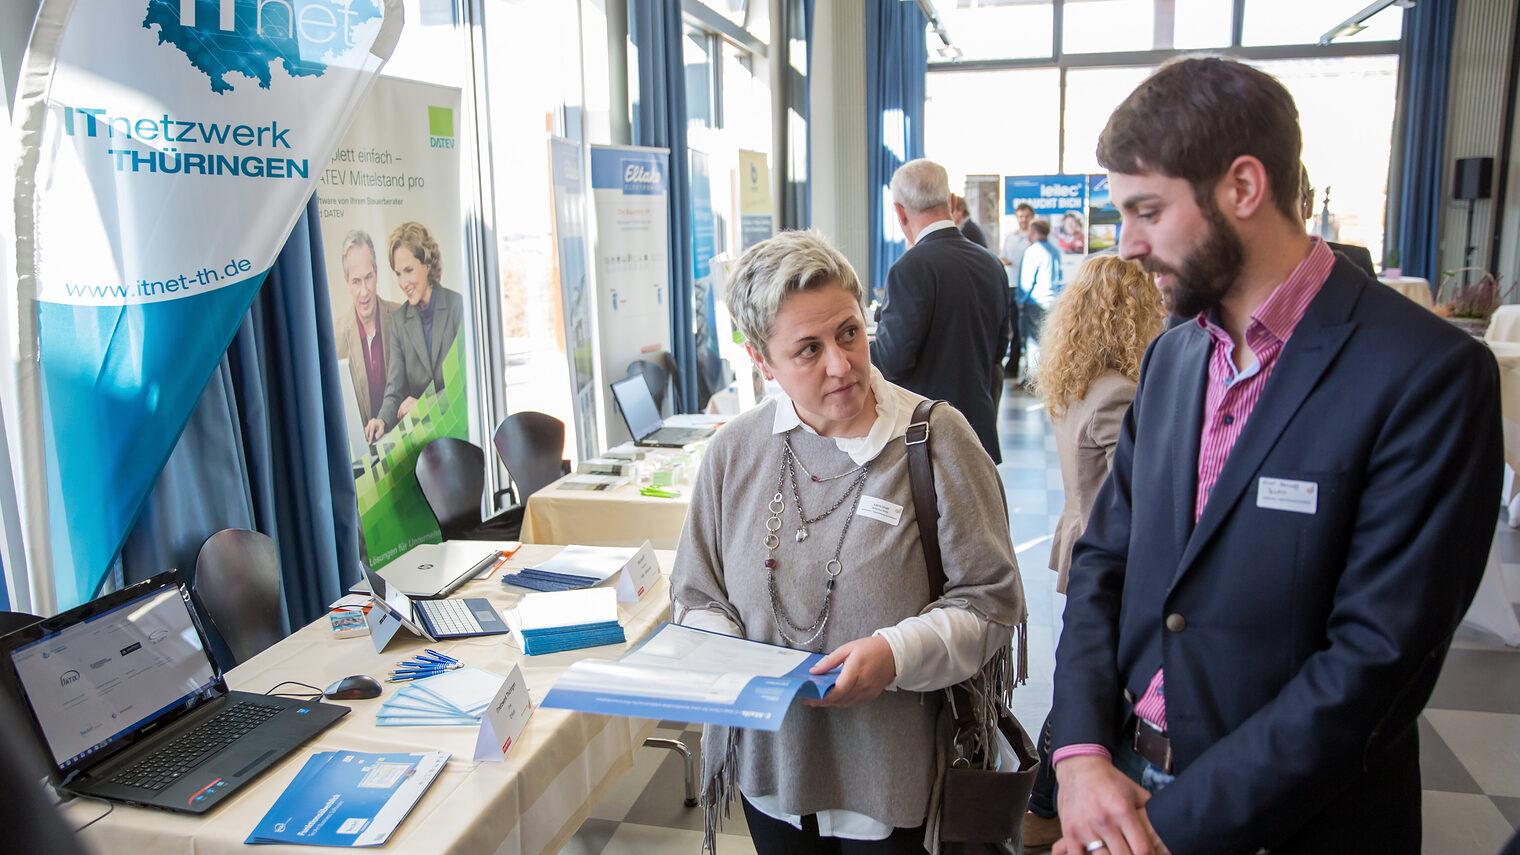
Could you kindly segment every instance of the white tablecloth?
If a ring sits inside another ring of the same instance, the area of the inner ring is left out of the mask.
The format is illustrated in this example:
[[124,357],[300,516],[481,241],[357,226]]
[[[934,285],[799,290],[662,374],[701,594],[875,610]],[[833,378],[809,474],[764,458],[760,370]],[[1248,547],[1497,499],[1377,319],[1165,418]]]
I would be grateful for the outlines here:
[[1520,342],[1520,305],[1505,305],[1499,307],[1491,318],[1488,329],[1485,334],[1485,340],[1492,342]]
[[1417,277],[1401,277],[1394,278],[1381,278],[1378,280],[1398,291],[1426,308],[1430,308],[1433,304],[1428,280]]
[[[669,582],[663,578],[639,603],[618,605],[629,643],[527,658],[502,635],[428,643],[401,630],[382,654],[375,654],[369,636],[334,639],[325,619],[302,629],[228,674],[230,687],[260,693],[287,679],[324,687],[344,675],[364,673],[381,678],[395,663],[431,647],[503,676],[520,664],[535,708],[521,736],[503,762],[472,762],[476,727],[377,727],[374,716],[382,701],[403,684],[386,684],[383,698],[349,702],[353,711],[287,760],[202,817],[120,806],[80,835],[94,852],[181,855],[314,853],[311,847],[269,846],[250,849],[242,842],[314,751],[351,749],[356,751],[445,750],[454,756],[382,851],[436,855],[478,855],[494,853],[557,853],[623,771],[632,766],[632,755],[657,724],[653,721],[584,714],[536,707],[565,668],[578,659],[618,657],[669,616]],[[525,591],[500,584],[500,571],[490,579],[468,583],[456,596],[485,596],[500,609],[513,606]],[[507,565],[514,570],[549,558],[559,547],[525,545]],[[65,811],[69,820],[79,826],[101,813],[99,803],[77,802]],[[673,562],[673,552],[660,552],[659,560],[667,575]]]
[[607,491],[565,490],[559,486],[563,478],[533,493],[527,503],[520,537],[524,543],[569,543],[606,546],[639,546],[648,538],[656,549],[676,549],[690,505],[691,483],[676,484],[677,498],[643,497],[637,484],[632,483]]

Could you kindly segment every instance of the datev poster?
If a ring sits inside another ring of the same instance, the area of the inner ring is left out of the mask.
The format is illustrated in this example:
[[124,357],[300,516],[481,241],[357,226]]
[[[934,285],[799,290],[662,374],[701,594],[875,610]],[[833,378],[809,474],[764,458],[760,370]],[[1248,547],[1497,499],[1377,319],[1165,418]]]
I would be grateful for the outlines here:
[[320,178],[317,192],[347,427],[362,529],[371,564],[380,567],[418,543],[440,541],[441,534],[414,475],[418,452],[436,437],[468,438],[468,336],[471,329],[461,212],[458,123],[461,100],[459,89],[384,77],[376,82]]
[[597,227],[598,330],[600,335],[604,401],[609,445],[630,438],[608,389],[609,383],[626,375],[630,362],[641,359],[655,360],[660,352],[670,352],[668,204],[669,151],[664,148],[591,146],[592,191]]
[[402,0],[120,0],[85,3],[43,0],[27,47],[13,116],[19,142],[14,199],[16,284],[4,306],[15,371],[5,379],[6,412],[16,418],[19,479],[33,611],[50,614],[93,597],[205,386],[298,217],[364,92],[394,47],[402,26]]

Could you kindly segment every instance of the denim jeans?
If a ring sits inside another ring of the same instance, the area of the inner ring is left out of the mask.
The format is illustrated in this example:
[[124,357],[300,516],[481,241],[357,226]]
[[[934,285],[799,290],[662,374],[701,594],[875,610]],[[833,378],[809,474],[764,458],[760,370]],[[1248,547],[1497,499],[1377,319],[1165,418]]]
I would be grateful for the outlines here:
[[1113,757],[1114,765],[1143,788],[1153,795],[1159,792],[1174,780],[1176,776],[1167,774],[1138,755],[1134,750],[1132,745],[1126,743],[1119,746]]

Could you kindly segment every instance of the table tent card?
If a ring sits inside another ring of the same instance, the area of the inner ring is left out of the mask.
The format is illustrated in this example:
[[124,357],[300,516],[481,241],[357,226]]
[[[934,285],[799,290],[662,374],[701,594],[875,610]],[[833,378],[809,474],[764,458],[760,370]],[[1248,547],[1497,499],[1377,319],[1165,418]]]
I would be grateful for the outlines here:
[[450,756],[447,752],[377,754],[348,751],[326,751],[313,754],[245,841],[249,844],[295,844],[348,847],[383,846],[447,763]]
[[651,542],[646,539],[640,548],[608,547],[573,545],[566,547],[550,559],[514,574],[503,574],[502,583],[542,592],[573,590],[598,585],[617,575],[618,601],[635,602],[649,589],[660,572]]
[[501,762],[525,726],[532,710],[529,694],[519,666],[514,666],[511,672],[501,685],[484,712],[473,757],[477,761]]
[[735,726],[772,731],[778,730],[794,698],[821,698],[834,686],[838,670],[817,676],[808,672],[823,656],[666,623],[618,660],[581,660],[566,670],[540,705],[603,714]]

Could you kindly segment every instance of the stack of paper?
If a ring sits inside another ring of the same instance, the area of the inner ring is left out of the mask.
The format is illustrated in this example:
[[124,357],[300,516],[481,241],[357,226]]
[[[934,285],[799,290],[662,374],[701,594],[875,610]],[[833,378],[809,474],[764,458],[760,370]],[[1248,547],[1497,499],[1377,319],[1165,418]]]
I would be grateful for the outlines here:
[[446,752],[379,754],[344,751],[331,751],[314,753],[245,841],[250,844],[274,844],[285,843],[330,846],[363,847],[383,845],[444,767],[450,755]]
[[625,642],[626,637],[617,617],[617,592],[611,588],[593,588],[581,590],[527,594],[516,609],[505,612],[504,617],[526,654],[533,655]]
[[467,667],[410,682],[384,702],[377,713],[377,726],[479,725],[484,712],[503,683],[503,677],[476,667]]
[[502,583],[537,591],[562,591],[588,587],[606,580],[626,565],[638,550],[631,548],[572,545],[566,547],[549,560],[514,574],[503,574]]

